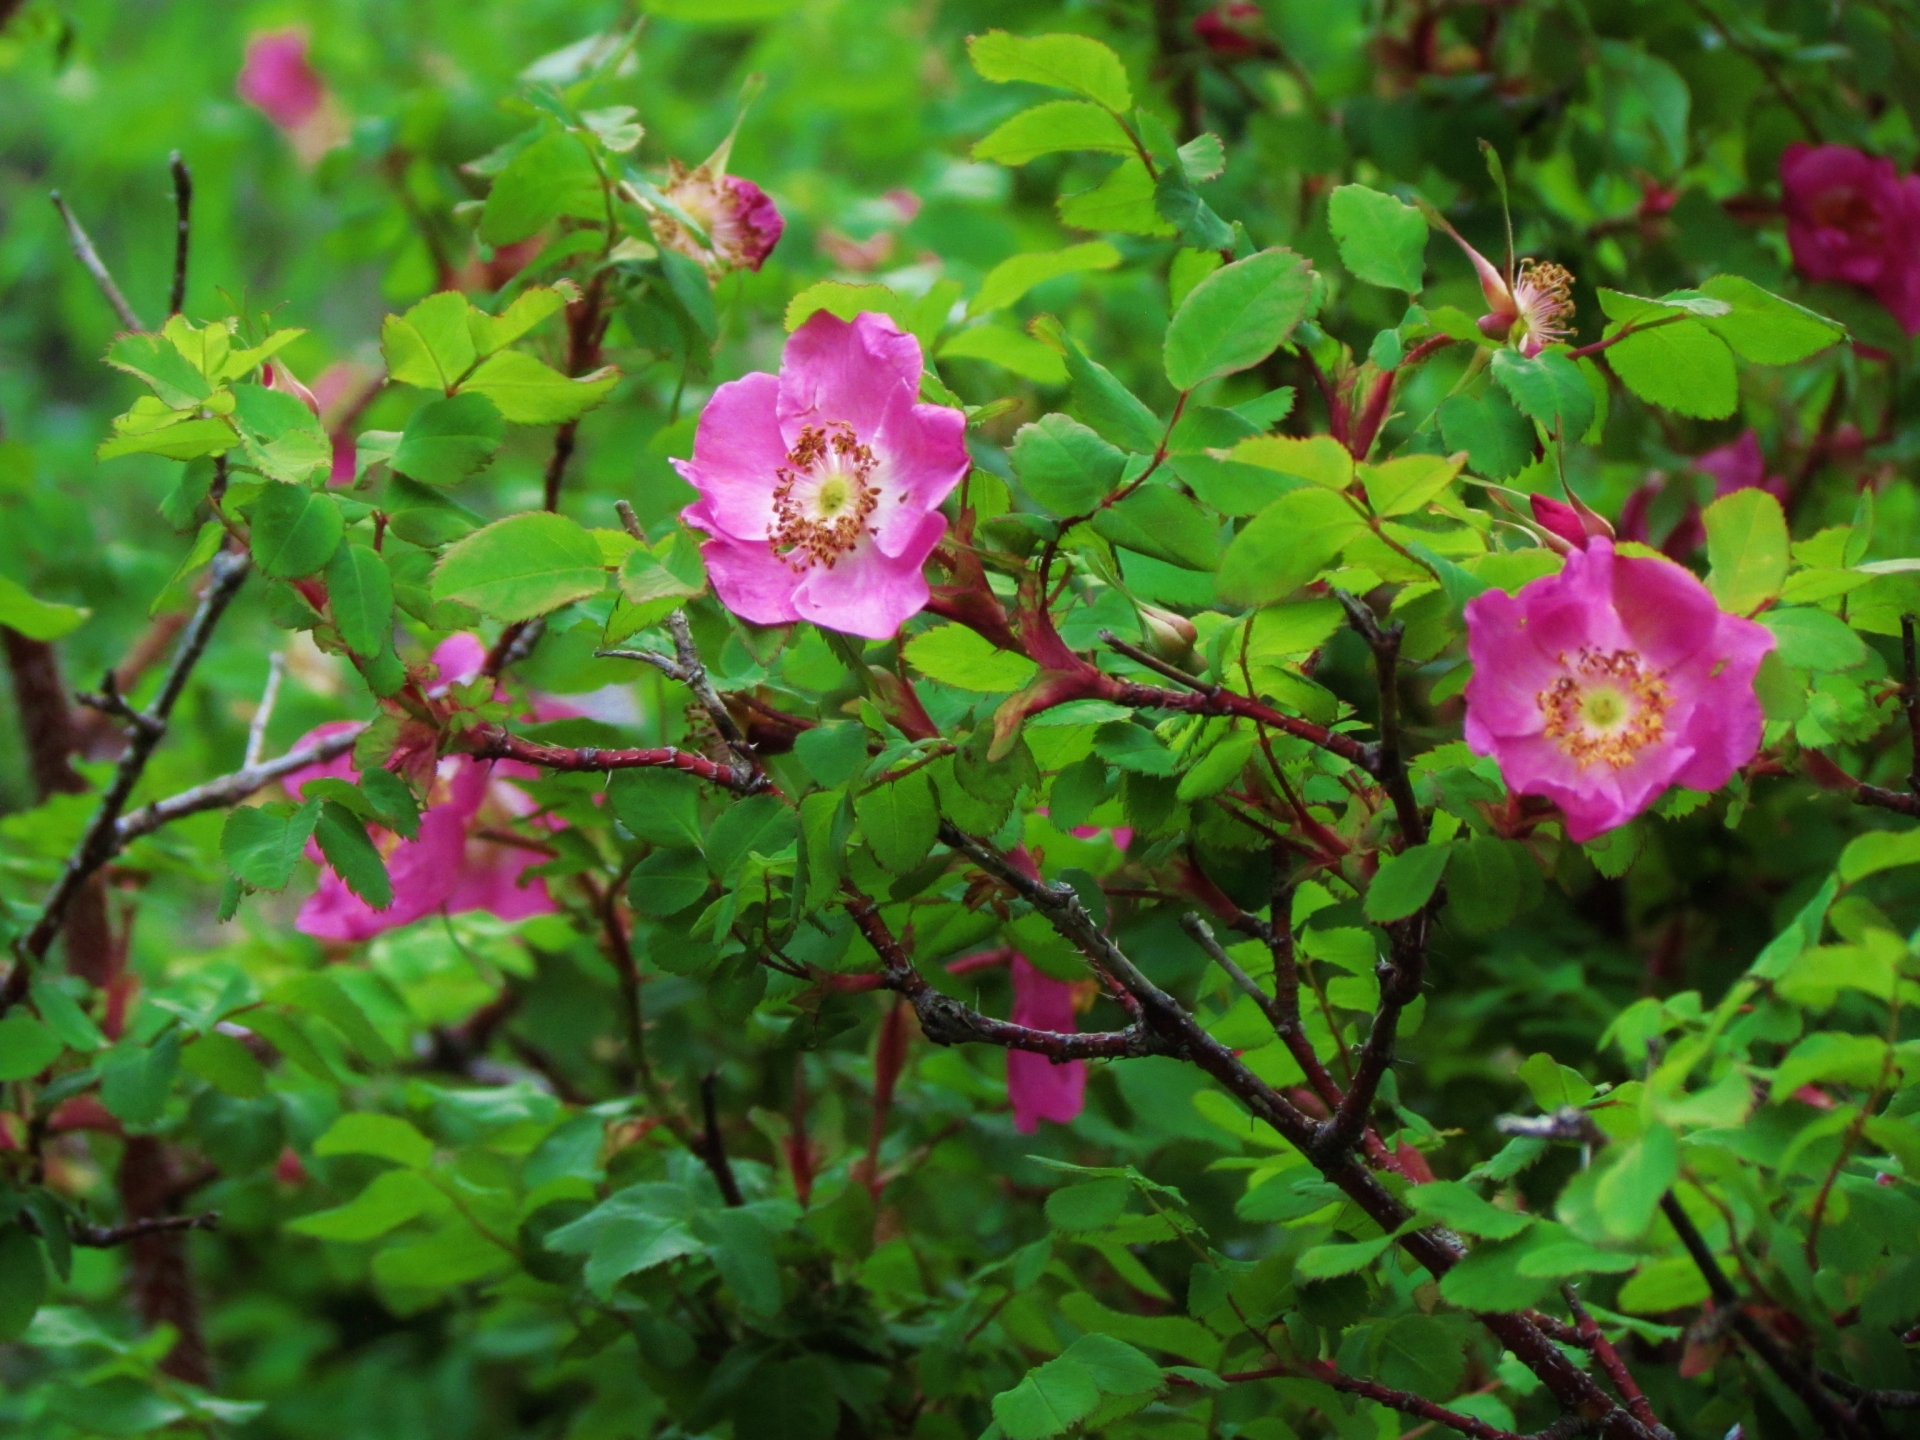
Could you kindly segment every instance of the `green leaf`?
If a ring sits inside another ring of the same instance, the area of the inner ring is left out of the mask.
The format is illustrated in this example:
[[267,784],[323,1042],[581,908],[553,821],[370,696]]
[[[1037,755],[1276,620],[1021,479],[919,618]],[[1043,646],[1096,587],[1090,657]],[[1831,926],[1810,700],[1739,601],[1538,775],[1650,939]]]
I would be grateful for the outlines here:
[[1384,1384],[1396,1389],[1408,1390],[1432,1400],[1447,1400],[1458,1389],[1468,1352],[1457,1324],[1444,1317],[1412,1314],[1392,1319],[1376,1329],[1374,1364],[1371,1371]]
[[1164,165],[1155,181],[1154,200],[1156,211],[1174,227],[1177,236],[1184,246],[1202,249],[1226,249],[1233,245],[1236,233],[1202,198],[1181,165]]
[[1841,881],[1849,885],[1880,871],[1920,862],[1920,828],[1901,831],[1875,831],[1854,837],[1842,852],[1837,869]]
[[1139,158],[1128,157],[1093,189],[1062,196],[1057,206],[1062,223],[1079,229],[1151,236],[1171,236],[1175,228],[1160,215],[1157,207],[1155,182]]
[[393,892],[384,861],[361,820],[337,801],[324,801],[315,829],[315,838],[328,864],[353,893],[375,910],[385,910],[392,905]]
[[1352,274],[1367,283],[1417,294],[1423,285],[1424,253],[1429,227],[1421,212],[1391,196],[1361,185],[1351,184],[1334,189],[1329,199],[1328,224],[1338,244],[1341,261]]
[[666,766],[617,770],[608,782],[608,795],[615,816],[634,836],[649,843],[671,847],[703,847],[706,833],[699,816],[699,784],[692,776]]
[[502,313],[496,317],[469,305],[466,319],[476,354],[482,359],[504,348],[580,297],[580,291],[572,282],[563,280],[552,285],[533,285],[522,290]]
[[164,404],[173,410],[194,408],[209,398],[214,388],[208,378],[167,339],[157,334],[125,334],[116,339],[106,353],[107,363],[115,368],[134,375],[149,385]]
[[294,1233],[334,1242],[359,1243],[375,1239],[420,1216],[441,1216],[453,1210],[452,1202],[416,1169],[382,1171],[348,1204],[303,1215],[287,1223],[285,1228]]
[[302,485],[327,475],[333,462],[332,444],[316,415],[297,397],[258,385],[242,385],[234,388],[234,419],[249,461],[271,479]]
[[1537,1105],[1546,1113],[1565,1106],[1583,1104],[1596,1093],[1594,1086],[1577,1071],[1560,1064],[1546,1052],[1536,1052],[1519,1067],[1519,1077],[1527,1086]]
[[958,624],[943,624],[914,636],[905,647],[907,660],[928,678],[965,690],[989,693],[1007,693],[1020,689],[1032,679],[1037,667],[1024,655],[998,649],[973,630]]
[[1123,1214],[1133,1190],[1130,1183],[1123,1179],[1099,1179],[1054,1190],[1048,1197],[1045,1206],[1046,1217],[1055,1228],[1071,1232],[1089,1232],[1105,1229]]
[[1119,252],[1105,240],[1092,240],[1084,245],[1008,257],[989,270],[968,308],[969,315],[982,315],[1011,305],[1036,286],[1066,275],[1080,275],[1085,271],[1109,271],[1119,264]]
[[1627,388],[1647,402],[1692,418],[1717,419],[1733,415],[1738,403],[1738,379],[1732,355],[1726,344],[1701,320],[1688,320],[1645,326],[1603,351],[1604,359]]
[[1184,804],[1214,795],[1239,778],[1256,749],[1256,739],[1252,734],[1240,733],[1228,737],[1216,745],[1181,777],[1175,796]]
[[1119,487],[1126,457],[1086,426],[1061,414],[1050,414],[1037,422],[1023,426],[1015,436],[1011,459],[1021,486],[1034,501],[1058,516],[1069,517],[1091,512],[1107,494]]
[[184,1068],[228,1095],[244,1099],[256,1099],[266,1095],[269,1088],[266,1074],[260,1063],[244,1043],[232,1036],[218,1031],[210,1031],[183,1048],[180,1060]]
[[1455,394],[1439,405],[1438,418],[1444,443],[1450,451],[1466,450],[1472,472],[1485,478],[1502,481],[1519,473],[1532,460],[1537,443],[1531,426],[1500,389],[1489,387],[1478,394]]
[[505,421],[492,400],[479,391],[465,390],[457,395],[429,402],[411,416],[390,464],[396,472],[429,485],[452,485],[484,468],[498,450],[505,434]]
[[461,394],[477,393],[491,400],[506,421],[527,425],[557,423],[575,419],[601,402],[618,381],[620,372],[609,366],[582,377],[569,379],[529,354],[508,349],[485,360],[461,386]]
[[1068,373],[1062,358],[1055,350],[1022,332],[999,325],[987,324],[960,330],[941,344],[939,359],[975,359],[991,363],[1038,384],[1059,386],[1067,381]]
[[[753,1370],[751,1381],[735,1401],[733,1429],[734,1440],[833,1440],[840,1423],[840,1404],[835,1385],[836,1368],[834,1362],[820,1355],[804,1354],[781,1360],[764,1360]],[[777,1403],[766,1403],[766,1398],[778,1396]]]
[[391,651],[394,616],[394,590],[391,574],[382,558],[371,547],[349,542],[340,546],[325,571],[331,619],[353,653],[374,659]]
[[1808,1083],[1827,1082],[1870,1088],[1881,1082],[1889,1055],[1887,1043],[1881,1036],[1818,1031],[1799,1040],[1776,1067],[1770,1090],[1770,1100],[1777,1104]]
[[426,548],[436,548],[469,535],[481,526],[481,517],[443,494],[397,474],[388,482],[386,501],[392,534],[409,543]]
[[1547,351],[1530,359],[1507,347],[1495,351],[1492,362],[1493,375],[1521,413],[1569,442],[1584,436],[1592,423],[1594,412],[1593,392],[1576,364],[1560,351]]
[[1148,454],[1157,448],[1166,427],[1152,411],[1103,366],[1087,357],[1077,344],[1063,334],[1073,407],[1081,419],[1105,440],[1124,449]]
[[968,51],[975,69],[983,78],[997,82],[1024,81],[1076,92],[1115,112],[1124,113],[1132,108],[1132,96],[1124,67],[1113,50],[1093,38],[1063,33],[1020,38],[999,29],[968,39]]
[[1772,608],[1758,618],[1773,633],[1777,642],[1777,653],[1782,663],[1798,669],[1825,672],[1850,670],[1864,664],[1868,657],[1867,646],[1845,622],[1823,610],[1807,607]]
[[121,434],[102,443],[96,450],[97,459],[106,460],[136,454],[154,454],[166,459],[189,460],[224,453],[240,443],[240,438],[228,423],[216,418],[189,418],[160,428]]
[[1100,1390],[1085,1367],[1062,1356],[1029,1372],[1013,1389],[1000,1393],[992,1401],[993,1417],[1008,1440],[1043,1440],[1061,1434],[1093,1412],[1100,1402]]
[[1386,517],[1399,516],[1421,510],[1450,487],[1461,467],[1457,460],[1438,455],[1410,455],[1359,468],[1370,505],[1376,514]]
[[1316,1245],[1303,1252],[1296,1261],[1294,1272],[1297,1279],[1306,1281],[1323,1280],[1358,1272],[1365,1269],[1393,1244],[1393,1236],[1383,1235],[1365,1241]]
[[704,854],[694,848],[663,848],[646,857],[635,869],[629,883],[628,895],[636,911],[655,918],[665,918],[681,913],[706,896],[711,880]]
[[[1015,114],[974,145],[970,157],[977,162],[996,162],[1011,166],[1023,165],[1040,155],[1061,151],[1088,151],[1133,155],[1135,147],[1118,119],[1102,106],[1084,101],[1061,100],[1048,102]],[[975,314],[993,307],[976,302]]]
[[21,1338],[46,1298],[48,1283],[47,1269],[40,1243],[17,1221],[10,1219],[0,1224],[0,1343],[12,1342]]
[[1172,485],[1149,483],[1114,505],[1101,509],[1092,519],[1095,532],[1114,544],[1192,571],[1213,573],[1220,564],[1222,552],[1219,522],[1201,509],[1197,502]]
[[404,1118],[373,1112],[354,1112],[340,1115],[314,1142],[313,1153],[322,1158],[346,1154],[371,1156],[388,1160],[412,1170],[426,1170],[432,1166],[434,1158],[432,1142]]
[[606,583],[605,565],[599,544],[590,533],[569,518],[549,512],[531,512],[508,517],[483,528],[448,549],[433,573],[433,599],[457,601],[501,621],[525,620],[602,591]]
[[1093,1332],[1078,1339],[1058,1358],[1082,1367],[1102,1393],[1111,1396],[1136,1396],[1157,1391],[1164,1381],[1160,1367],[1138,1348],[1116,1337]]
[[1342,496],[1321,488],[1304,488],[1287,493],[1255,518],[1236,536],[1223,558],[1216,583],[1222,600],[1253,607],[1281,600],[1322,572],[1348,543],[1364,532],[1365,524]]
[[390,377],[399,383],[451,393],[477,358],[469,319],[470,302],[458,291],[444,291],[425,298],[400,316],[388,316],[382,326],[382,345]]
[[1465,1234],[1498,1240],[1518,1235],[1533,1223],[1532,1217],[1499,1208],[1459,1181],[1438,1181],[1413,1187],[1407,1193],[1407,1201],[1419,1216]]
[[44,1022],[67,1047],[84,1052],[103,1048],[107,1042],[99,1027],[64,988],[49,976],[41,975],[31,980],[29,993],[34,1007]]
[[56,1033],[41,1021],[17,1009],[0,1021],[0,1081],[26,1080],[40,1073],[63,1053],[65,1047]]
[[178,1029],[168,1029],[146,1046],[124,1041],[102,1060],[100,1096],[108,1110],[130,1126],[145,1130],[161,1120],[179,1064],[182,1043]]
[[1671,1187],[1678,1172],[1679,1152],[1675,1135],[1666,1125],[1650,1123],[1640,1136],[1621,1149],[1613,1163],[1601,1175],[1594,1191],[1594,1202],[1604,1230],[1618,1239],[1633,1239],[1647,1229],[1663,1195]]
[[280,891],[291,881],[297,862],[319,819],[320,805],[311,801],[296,808],[284,805],[240,806],[230,811],[223,825],[221,840],[222,857],[229,871],[255,890]]
[[1516,917],[1529,890],[1539,891],[1538,869],[1522,846],[1493,836],[1478,836],[1455,842],[1449,866],[1447,920],[1470,934],[1489,934],[1506,926]]
[[1767,491],[1754,487],[1735,491],[1715,501],[1704,513],[1710,568],[1707,584],[1722,609],[1744,616],[1778,595],[1789,568],[1789,533],[1779,501]]
[[850,323],[860,314],[869,312],[886,314],[906,328],[904,317],[911,311],[913,303],[882,284],[829,281],[817,281],[803,289],[789,302],[783,318],[784,327],[791,334],[813,314],[822,310]]
[[558,1253],[588,1255],[585,1279],[590,1291],[604,1298],[620,1278],[701,1251],[704,1247],[691,1230],[692,1205],[686,1191],[678,1185],[650,1182],[629,1186],[617,1192],[584,1216],[547,1234],[546,1247]]
[[278,481],[268,483],[254,502],[250,517],[250,540],[254,561],[264,573],[274,578],[293,579],[313,574],[325,567],[342,542],[346,523],[338,504],[331,495]]
[[1777,365],[1795,363],[1837,343],[1846,333],[1842,325],[1763,289],[1741,276],[1728,273],[1713,276],[1700,287],[1704,293],[1728,304],[1729,313],[1705,320],[1708,327],[1744,359],[1757,363]]
[[360,1006],[328,972],[308,972],[293,976],[277,985],[264,997],[268,1003],[287,1006],[322,1018],[338,1031],[367,1059],[377,1064],[391,1065],[395,1058],[391,1048]]
[[528,239],[562,214],[592,218],[603,216],[605,204],[601,181],[582,140],[562,129],[544,136],[520,151],[494,179],[479,224],[479,237],[485,244],[498,247]]
[[39,600],[14,581],[0,576],[0,626],[9,627],[30,640],[51,641],[69,634],[92,614],[88,608]]
[[894,874],[906,874],[925,859],[937,837],[939,820],[931,788],[924,773],[915,773],[891,782],[881,782],[855,799],[855,813],[863,833],[877,860]]
[[1452,845],[1429,843],[1409,847],[1405,852],[1385,858],[1366,891],[1365,912],[1368,919],[1376,923],[1384,923],[1405,918],[1423,907],[1433,894],[1452,855]]
[[1169,324],[1164,346],[1165,373],[1176,389],[1187,391],[1208,379],[1245,370],[1262,361],[1287,339],[1294,326],[1308,314],[1313,297],[1312,270],[1307,261],[1290,250],[1274,247],[1220,268],[1199,282],[1187,296]]

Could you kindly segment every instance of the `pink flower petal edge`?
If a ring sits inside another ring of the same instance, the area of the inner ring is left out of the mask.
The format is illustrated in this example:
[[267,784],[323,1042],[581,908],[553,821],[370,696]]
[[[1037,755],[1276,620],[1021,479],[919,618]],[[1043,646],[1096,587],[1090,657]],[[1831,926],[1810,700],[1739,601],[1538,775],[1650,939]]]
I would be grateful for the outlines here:
[[1467,688],[1466,739],[1476,754],[1494,757],[1510,790],[1553,800],[1566,814],[1569,837],[1585,842],[1640,815],[1672,783],[1699,790],[1716,790],[1757,753],[1764,723],[1753,679],[1775,639],[1763,625],[1720,611],[1702,583],[1688,571],[1665,560],[1617,556],[1606,537],[1571,552],[1561,573],[1532,581],[1513,596],[1490,590],[1467,605],[1468,647],[1475,673]]
[[[1032,1135],[1042,1119],[1064,1124],[1076,1118],[1083,1108],[1087,1064],[1079,1059],[1057,1064],[1044,1054],[1010,1049],[1007,1056],[1007,1086],[1018,1132]],[[1077,1031],[1072,984],[1054,979],[1033,967],[1023,955],[1015,954],[1010,961],[1014,998],[1011,1022],[1026,1027],[1064,1033]]]
[[1780,168],[1788,242],[1796,267],[1811,280],[1852,285],[1870,291],[1909,335],[1920,334],[1920,252],[1913,239],[1920,226],[1920,175],[1899,176],[1892,162],[1844,145],[1792,143],[1783,152]]
[[868,312],[849,322],[823,311],[814,313],[788,340],[778,376],[758,372],[718,387],[699,420],[692,459],[673,463],[700,496],[682,511],[682,520],[710,536],[702,549],[716,593],[729,610],[756,624],[780,624],[802,619],[867,639],[888,639],[931,598],[922,567],[946,531],[939,507],[966,474],[965,418],[958,410],[918,402],[924,362],[918,341],[886,316]]

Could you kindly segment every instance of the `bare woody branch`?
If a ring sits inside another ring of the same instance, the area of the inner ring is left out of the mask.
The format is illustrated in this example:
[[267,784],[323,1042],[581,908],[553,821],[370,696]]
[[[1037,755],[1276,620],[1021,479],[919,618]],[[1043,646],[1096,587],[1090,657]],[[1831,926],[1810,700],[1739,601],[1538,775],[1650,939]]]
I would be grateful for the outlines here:
[[169,155],[169,166],[173,181],[176,215],[174,264],[168,311],[169,317],[182,313],[186,296],[188,275],[193,189],[192,175],[179,151],[175,150]]
[[512,759],[551,770],[576,773],[652,767],[677,769],[742,795],[774,792],[774,785],[764,774],[740,776],[734,766],[676,747],[630,748],[564,747],[526,739],[491,724],[463,733],[456,748],[479,759]]
[[141,807],[121,817],[116,824],[116,837],[122,846],[187,815],[237,805],[267,785],[309,766],[323,764],[351,751],[361,732],[359,726],[351,731],[331,736],[301,747],[271,761],[251,765],[188,790]]
[[73,253],[92,278],[124,327],[129,331],[143,332],[145,327],[99,256],[91,240],[77,218],[58,191],[50,192],[51,201],[65,223]]

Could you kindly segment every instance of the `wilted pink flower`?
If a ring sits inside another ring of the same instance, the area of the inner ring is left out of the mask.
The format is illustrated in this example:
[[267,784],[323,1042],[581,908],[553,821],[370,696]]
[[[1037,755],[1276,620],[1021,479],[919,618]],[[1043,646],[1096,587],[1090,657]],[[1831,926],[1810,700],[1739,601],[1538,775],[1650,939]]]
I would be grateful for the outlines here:
[[706,232],[709,244],[704,245],[680,220],[656,209],[649,218],[657,243],[693,258],[714,275],[739,267],[758,271],[784,231],[784,220],[773,201],[753,182],[723,173],[724,155],[718,165],[713,158],[690,171],[677,160],[669,161],[669,174],[661,193]]
[[1265,31],[1264,14],[1255,0],[1220,0],[1193,20],[1192,27],[1195,36],[1214,54],[1227,58],[1241,58],[1258,54]]
[[[1692,462],[1694,468],[1714,478],[1716,498],[1744,488],[1761,488],[1784,502],[1788,489],[1783,476],[1766,474],[1766,464],[1757,433],[1750,428],[1734,441],[1699,455]],[[1635,489],[1622,507],[1618,531],[1620,538],[1649,544],[1652,505],[1666,489],[1666,479],[1654,479]],[[1690,500],[1659,548],[1675,560],[1684,560],[1706,542],[1706,533],[1699,504]]]
[[1475,754],[1496,757],[1505,782],[1513,792],[1550,798],[1566,813],[1570,838],[1582,842],[1631,820],[1672,783],[1707,792],[1718,788],[1757,752],[1764,720],[1752,685],[1758,666],[1775,641],[1765,626],[1720,611],[1703,584],[1686,569],[1664,560],[1616,557],[1611,540],[1595,536],[1584,550],[1572,549],[1560,574],[1533,580],[1514,595],[1490,589],[1467,605],[1468,646],[1475,673],[1467,688],[1466,737]]
[[1472,263],[1490,310],[1476,322],[1485,335],[1511,343],[1529,358],[1537,355],[1549,345],[1569,338],[1574,310],[1571,294],[1574,275],[1558,263],[1522,259],[1515,274],[1510,263],[1506,274],[1464,239],[1451,225],[1436,217],[1435,222],[1443,227]]
[[346,126],[322,78],[308,60],[308,39],[303,29],[287,28],[257,33],[248,42],[244,62],[236,80],[238,96],[267,116],[292,142],[303,163],[310,164],[346,137]]
[[[482,762],[461,754],[440,759],[415,839],[408,840],[376,826],[371,836],[384,855],[394,897],[388,909],[377,911],[350,890],[310,844],[309,857],[323,864],[320,884],[296,917],[296,929],[320,939],[358,942],[433,914],[485,910],[506,921],[552,912],[555,908],[542,880],[527,880],[523,872],[543,859],[534,849],[479,837],[482,830],[505,830],[535,810],[534,802],[508,780],[539,778],[537,768],[509,760]],[[474,636],[458,634],[442,644],[433,655],[445,684],[465,683],[477,676],[485,651]],[[297,799],[303,784],[325,776],[354,782],[358,774],[350,754],[290,774],[283,783]],[[350,728],[349,721],[321,726],[302,739],[301,744]]]
[[1900,177],[1890,160],[1841,145],[1810,146],[1799,141],[1787,147],[1780,162],[1788,241],[1797,268],[1811,280],[1850,284],[1871,291],[1909,335],[1920,333],[1920,248],[1914,237],[1920,226],[1920,176]]
[[682,511],[682,519],[710,535],[701,552],[720,600],[737,615],[761,625],[805,620],[865,638],[886,639],[931,596],[921,568],[947,526],[938,508],[968,470],[961,411],[917,402],[923,363],[919,343],[882,314],[863,313],[850,323],[823,311],[814,313],[787,341],[779,375],[757,372],[718,387],[700,418],[692,460],[673,463],[701,497]]
[[[1007,1058],[1007,1086],[1018,1132],[1031,1135],[1043,1119],[1065,1124],[1077,1117],[1083,1107],[1087,1064],[1079,1059],[1057,1064],[1044,1054],[1010,1049]],[[1061,1034],[1077,1031],[1073,984],[1051,978],[1033,967],[1022,954],[1012,955],[1011,974],[1014,996],[1012,1023]]]

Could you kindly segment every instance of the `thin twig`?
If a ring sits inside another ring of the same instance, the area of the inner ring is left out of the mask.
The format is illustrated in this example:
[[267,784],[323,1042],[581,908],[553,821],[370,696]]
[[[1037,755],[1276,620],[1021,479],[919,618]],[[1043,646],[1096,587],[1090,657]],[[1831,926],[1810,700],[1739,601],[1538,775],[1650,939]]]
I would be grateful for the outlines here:
[[193,187],[191,174],[179,150],[170,153],[169,164],[173,180],[176,214],[176,237],[173,276],[168,313],[170,317],[182,313],[187,290]]
[[239,804],[265,786],[299,770],[324,763],[351,751],[363,728],[356,726],[352,731],[329,736],[273,760],[248,767],[139,808],[122,816],[114,826],[118,846],[123,846],[183,816]]
[[82,265],[89,273],[125,328],[134,332],[143,332],[145,328],[96,251],[90,238],[58,190],[50,193],[51,202],[64,220],[73,252]]
[[269,674],[259,703],[249,725],[248,738],[243,760],[243,767],[249,769],[259,765],[266,736],[286,668],[286,658],[284,652],[275,651],[269,658]]
[[89,1248],[110,1248],[154,1234],[200,1230],[214,1231],[219,1228],[221,1216],[217,1210],[192,1215],[148,1217],[113,1227],[105,1227],[70,1221],[68,1229],[72,1244]]
[[1354,627],[1366,641],[1374,657],[1380,706],[1376,773],[1391,799],[1407,845],[1424,844],[1427,829],[1405,768],[1400,725],[1398,687],[1398,659],[1404,626],[1397,621],[1382,627],[1370,608],[1362,601],[1344,592],[1336,592]]
[[1562,1296],[1576,1322],[1576,1330],[1580,1343],[1591,1351],[1599,1361],[1630,1410],[1642,1424],[1656,1431],[1664,1429],[1615,1346],[1607,1338],[1579,1299],[1575,1286],[1568,1283],[1561,1286]]
[[1906,714],[1911,748],[1909,772],[1907,778],[1908,787],[1915,797],[1920,797],[1920,659],[1916,645],[1916,615],[1909,613],[1901,616],[1901,641],[1904,677],[1901,702]]
[[733,767],[694,752],[668,747],[629,749],[577,748],[554,745],[519,737],[499,726],[488,725],[467,731],[456,741],[456,748],[481,759],[511,759],[548,769],[571,773],[596,772],[648,767],[675,768],[743,795],[775,792],[773,784],[763,773],[740,777]]
[[744,1205],[744,1197],[726,1151],[718,1119],[716,1094],[718,1081],[718,1071],[710,1071],[701,1080],[700,1091],[704,1125],[697,1152],[712,1174],[727,1205],[736,1208]]
[[1820,1369],[1816,1372],[1823,1384],[1859,1403],[1884,1409],[1903,1410],[1920,1410],[1920,1391],[1873,1389],[1861,1386],[1831,1371]]
[[127,745],[112,782],[81,839],[44,902],[40,917],[18,944],[15,964],[0,992],[0,1015],[5,1013],[26,994],[31,966],[43,958],[63,923],[68,906],[89,877],[104,866],[121,847],[118,824],[126,804],[164,733],[173,709],[209,643],[216,624],[246,578],[251,565],[246,553],[226,551],[214,556],[207,586],[150,708],[139,723],[127,726]]

